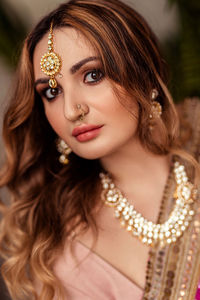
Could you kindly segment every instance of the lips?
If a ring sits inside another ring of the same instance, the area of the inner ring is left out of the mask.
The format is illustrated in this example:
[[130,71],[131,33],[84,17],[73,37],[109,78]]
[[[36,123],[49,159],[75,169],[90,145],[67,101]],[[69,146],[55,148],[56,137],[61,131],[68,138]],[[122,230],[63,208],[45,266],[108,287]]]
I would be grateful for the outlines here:
[[72,132],[72,136],[76,137],[81,134],[94,130],[101,128],[104,125],[95,126],[97,125],[84,125],[74,128],[74,130]]
[[92,140],[96,138],[100,133],[103,126],[104,125],[99,126],[93,125],[83,125],[76,128],[72,131],[72,135],[76,138],[77,141],[82,143],[83,142],[87,142]]

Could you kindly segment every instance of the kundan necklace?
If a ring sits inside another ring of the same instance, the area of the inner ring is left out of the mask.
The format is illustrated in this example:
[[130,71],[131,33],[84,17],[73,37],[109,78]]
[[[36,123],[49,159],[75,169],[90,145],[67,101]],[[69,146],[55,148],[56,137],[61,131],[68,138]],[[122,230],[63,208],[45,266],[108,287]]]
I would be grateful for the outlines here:
[[119,219],[122,226],[134,236],[138,237],[143,243],[153,247],[157,245],[163,247],[176,241],[185,231],[193,217],[194,213],[192,206],[197,191],[194,188],[193,184],[189,182],[185,171],[185,167],[178,162],[175,162],[173,170],[176,182],[176,189],[174,194],[175,204],[173,209],[170,214],[168,220],[161,224],[155,224],[152,222],[147,220],[133,208],[135,207],[129,203],[126,198],[122,195],[121,191],[117,188],[108,174],[100,173],[100,176],[103,189],[102,194],[102,199],[106,205],[110,206],[115,208],[115,217]]

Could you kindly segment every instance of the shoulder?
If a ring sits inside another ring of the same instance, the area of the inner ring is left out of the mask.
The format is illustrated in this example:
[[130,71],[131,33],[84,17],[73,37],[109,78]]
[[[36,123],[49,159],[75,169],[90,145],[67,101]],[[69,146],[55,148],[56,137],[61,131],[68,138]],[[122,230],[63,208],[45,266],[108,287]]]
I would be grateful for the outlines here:
[[180,135],[181,145],[189,150],[196,153],[196,149],[199,148],[200,144],[200,99],[196,97],[193,98],[186,98],[183,102],[176,104],[176,106],[179,118],[180,126]]

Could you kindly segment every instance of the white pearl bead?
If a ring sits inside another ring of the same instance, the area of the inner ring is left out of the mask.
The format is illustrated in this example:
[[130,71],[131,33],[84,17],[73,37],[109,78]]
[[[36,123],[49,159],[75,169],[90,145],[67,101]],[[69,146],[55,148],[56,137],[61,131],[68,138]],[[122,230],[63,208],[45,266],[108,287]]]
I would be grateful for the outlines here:
[[194,199],[192,199],[191,195],[193,196],[192,192],[193,186],[188,180],[185,170],[184,166],[179,164],[179,162],[175,162],[174,166],[174,170],[175,178],[177,185],[177,192],[178,196],[175,195],[176,199],[174,207],[170,214],[169,218],[165,223],[161,224],[155,224],[152,222],[147,220],[139,213],[135,210],[133,205],[130,205],[126,198],[122,194],[115,186],[110,177],[104,173],[100,173],[99,176],[101,179],[102,185],[104,190],[107,190],[104,200],[102,195],[103,200],[111,203],[115,203],[118,201],[119,205],[115,209],[115,218],[121,218],[121,225],[126,227],[127,230],[132,232],[133,236],[138,236],[142,235],[142,242],[149,245],[153,246],[154,242],[159,242],[160,246],[164,246],[168,243],[169,244],[176,241],[177,237],[181,236],[188,226],[191,219],[195,212],[191,209],[191,205]]

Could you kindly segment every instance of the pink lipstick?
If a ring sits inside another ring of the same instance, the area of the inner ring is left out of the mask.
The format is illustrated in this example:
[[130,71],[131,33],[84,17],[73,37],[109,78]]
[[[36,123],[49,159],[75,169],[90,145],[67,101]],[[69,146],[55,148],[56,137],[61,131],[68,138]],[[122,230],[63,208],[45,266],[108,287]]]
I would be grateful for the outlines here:
[[103,126],[103,125],[98,126],[94,125],[81,125],[83,126],[76,127],[72,132],[72,136],[73,136],[80,142],[85,142],[93,139],[99,135],[100,131]]

